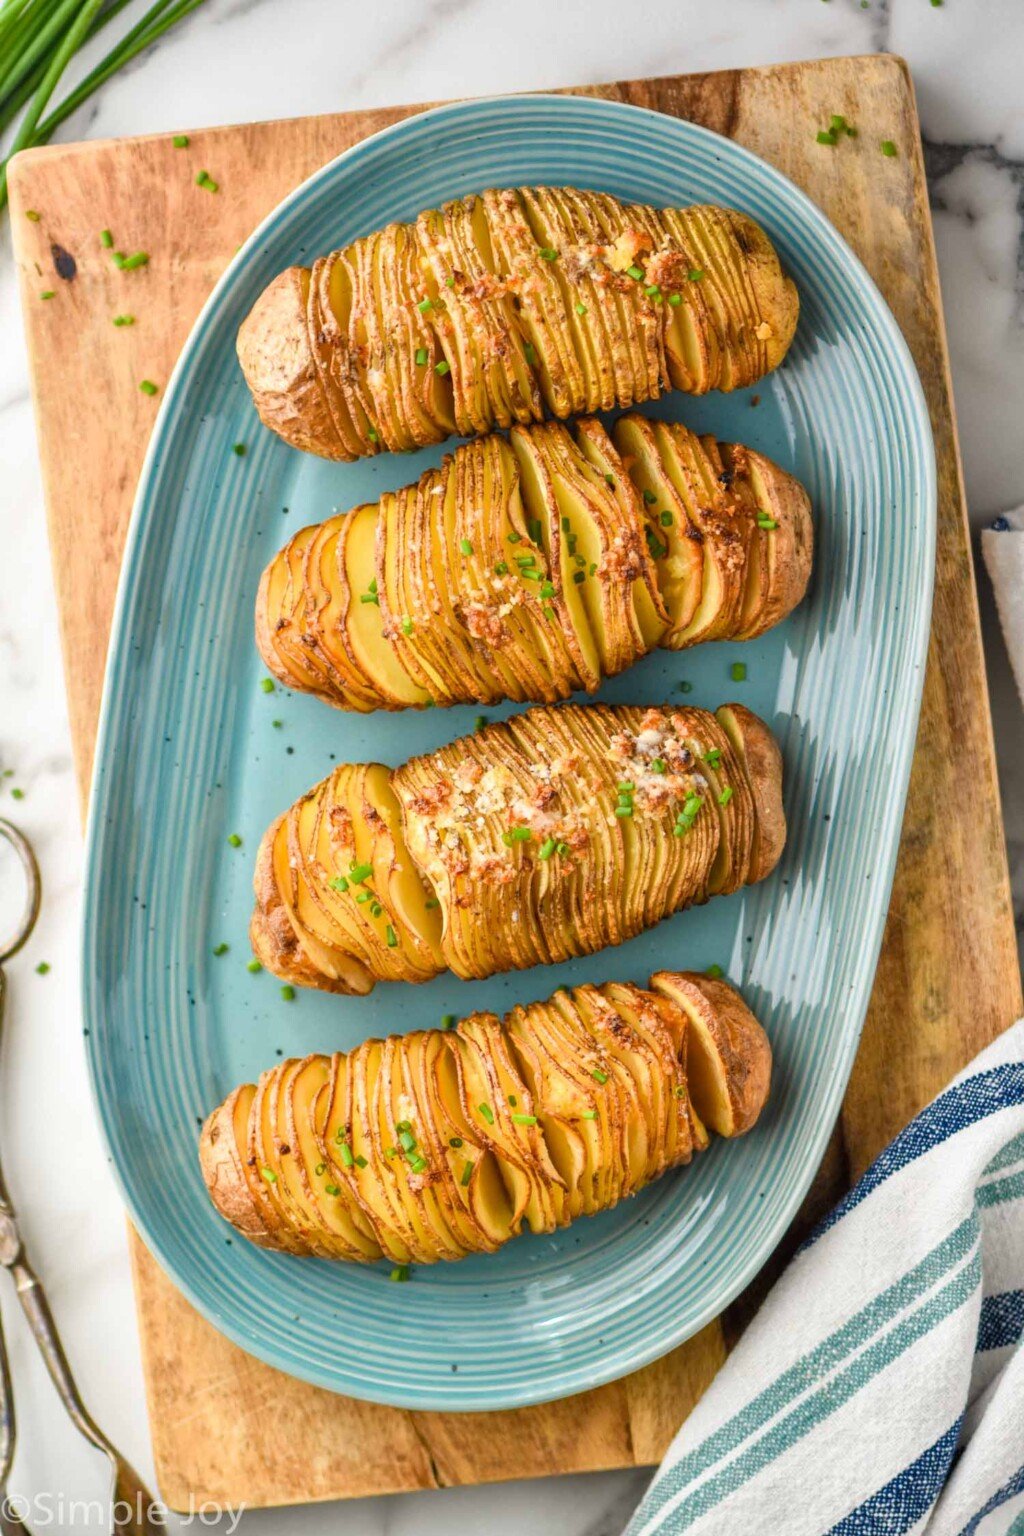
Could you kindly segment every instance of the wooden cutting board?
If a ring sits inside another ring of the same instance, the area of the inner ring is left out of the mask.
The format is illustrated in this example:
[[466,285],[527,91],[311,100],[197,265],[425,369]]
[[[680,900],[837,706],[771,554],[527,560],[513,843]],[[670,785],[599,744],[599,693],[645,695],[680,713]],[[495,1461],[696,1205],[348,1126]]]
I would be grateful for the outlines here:
[[[891,1137],[977,1050],[1021,1013],[1022,1003],[967,524],[919,132],[911,80],[900,59],[872,56],[594,87],[580,93],[619,99],[699,122],[752,148],[800,184],[839,227],[884,292],[913,352],[927,394],[938,455],[939,521],[934,619],[920,728],[888,925],[869,1016],[839,1124],[798,1228],[833,1200]],[[187,149],[175,149],[169,136],[53,147],[24,153],[10,169],[11,212],[28,339],[79,784],[84,802],[89,781],[116,578],[135,485],[158,401],[139,393],[141,378],[164,382],[200,306],[242,238],[298,182],[352,143],[418,109],[407,107],[194,132]],[[769,1278],[694,1339],[637,1375],[574,1399],[511,1413],[467,1416],[400,1412],[337,1397],[279,1375],[223,1339],[184,1302],[133,1233],[131,1246],[158,1481],[172,1507],[202,1500],[267,1505],[655,1462],[716,1370]],[[118,273],[98,240],[108,226],[121,250],[150,252],[148,267]],[[814,135],[838,112],[860,131],[834,147],[818,145]],[[194,185],[201,167],[220,184],[215,195]],[[137,320],[115,329],[111,317],[129,311]],[[882,156],[881,140],[895,141],[897,157]]]

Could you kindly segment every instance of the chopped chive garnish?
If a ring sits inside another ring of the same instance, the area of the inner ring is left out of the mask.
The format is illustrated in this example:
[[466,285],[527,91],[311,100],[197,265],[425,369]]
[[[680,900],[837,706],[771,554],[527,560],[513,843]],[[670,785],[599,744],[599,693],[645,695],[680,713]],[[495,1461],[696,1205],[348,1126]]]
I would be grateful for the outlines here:
[[607,472],[604,476],[605,483],[610,487],[614,489],[615,485],[615,481],[614,476]]
[[716,979],[721,978],[724,974],[723,967],[715,963],[706,969],[704,975],[710,979]]
[[330,887],[335,890],[341,892],[346,892],[349,888],[349,881],[345,876],[341,875],[332,878],[329,882]]
[[441,906],[438,898],[429,898],[425,903],[425,910],[434,910]]
[[542,599],[550,599],[556,597],[555,589],[552,583],[548,582],[544,582],[539,589],[539,594]]
[[636,786],[634,781],[619,781],[616,786],[617,790],[620,794],[634,791]]
[[573,583],[580,586],[586,579],[586,573],[582,570],[577,570],[573,575]]
[[196,176],[195,181],[197,186],[212,193],[216,193],[219,189],[219,185],[209,174],[207,170],[200,170]]
[[691,692],[693,688],[693,684],[687,680],[682,680],[676,685],[678,691],[685,694]]
[[599,1068],[593,1068],[591,1074],[591,1076],[600,1084],[605,1084],[608,1080],[608,1074]]
[[652,505],[656,502],[657,498],[656,494],[652,491],[646,488],[643,492],[643,500],[648,505]]
[[660,774],[666,773],[667,769],[667,765],[664,759],[660,758],[655,758],[651,760],[650,767],[653,772]]
[[517,1095],[513,1094],[509,1094],[507,1097],[507,1101],[512,1108],[516,1108],[518,1103]]
[[260,961],[254,958],[247,963],[246,970],[253,975],[262,971],[262,966]]
[[718,804],[722,806],[727,805],[733,796],[734,791],[731,786],[725,786],[722,790],[718,797]]
[[419,301],[416,306],[420,313],[425,313],[429,311],[433,308],[433,303],[429,297],[426,297]]
[[733,681],[741,682],[745,680],[747,675],[747,668],[745,663],[741,662],[734,662],[731,666],[730,671],[730,675]]
[[838,114],[832,114],[830,121],[830,130],[838,134],[848,131],[848,126],[844,115]]
[[540,859],[545,861],[551,858],[556,849],[557,844],[555,839],[549,837],[544,842],[539,850],[538,855]]
[[25,216],[30,222],[37,223],[41,221],[41,215],[37,210],[31,209],[25,211]]
[[135,323],[135,317],[130,314],[122,314],[113,317],[113,323],[115,327],[121,327],[130,326]]
[[372,592],[368,592],[360,595],[360,603],[366,605],[374,605],[379,607],[379,597],[377,593]]
[[427,1160],[418,1152],[415,1156],[411,1156],[409,1160],[410,1168],[413,1173],[422,1173],[428,1166]]
[[342,1162],[346,1167],[351,1167],[354,1162],[354,1158],[349,1142],[343,1141],[340,1147],[340,1154]]
[[397,935],[392,925],[388,924],[385,931],[386,941],[389,948],[394,948],[398,946],[398,940]]
[[482,1103],[477,1106],[480,1114],[488,1125],[494,1125],[494,1116],[493,1111],[487,1103]]
[[112,233],[109,229],[103,229],[100,233],[99,237],[101,246],[106,249],[111,249],[114,243]]
[[415,360],[418,366],[425,366],[428,360],[428,352],[426,348],[421,347],[416,350],[415,356]]
[[327,1194],[333,1197],[339,1196],[341,1192],[339,1186],[333,1183],[324,1185],[324,1187]]
[[373,867],[371,863],[358,864],[354,863],[350,867],[348,875],[351,882],[357,884],[362,884],[373,874]]
[[440,1023],[443,1030],[449,1030],[456,1024],[456,1015],[450,1013],[442,1015]]
[[558,256],[557,250],[553,248],[541,248],[538,253],[543,259],[549,262],[555,261]]
[[261,690],[265,693],[273,693],[275,690],[275,682],[269,677],[264,677],[260,683]]
[[533,518],[528,521],[527,527],[531,540],[536,544],[540,545],[542,536],[542,524],[540,519]]
[[682,302],[682,297],[677,291],[669,295],[668,300],[669,304],[673,306],[679,306]]
[[375,901],[373,890],[367,889],[356,895],[356,902],[361,905]]
[[44,301],[52,299],[55,295],[55,290],[44,290],[39,295],[40,299]]
[[450,364],[445,358],[435,364],[434,372],[441,376],[447,375],[450,371]]
[[536,1115],[520,1113],[514,1113],[511,1117],[514,1123],[529,1126],[536,1125],[538,1122]]
[[836,134],[831,130],[820,130],[816,135],[816,143],[823,145],[834,146],[837,141]]
[[702,281],[705,275],[704,269],[695,269],[688,270],[688,281],[693,282],[698,282]]
[[282,999],[289,1002],[295,999],[295,992],[293,986],[286,984],[280,988],[280,994]]
[[242,846],[242,838],[236,833],[231,833],[227,838],[229,845],[235,848]]
[[757,523],[760,528],[768,530],[772,530],[778,527],[777,521],[768,514],[760,510],[757,516]]
[[473,555],[473,546],[471,542],[467,537],[460,539],[459,547],[462,554],[467,557]]
[[43,976],[49,973],[51,968],[50,964],[45,961],[40,961],[35,968],[37,974]]
[[449,1146],[454,1149],[458,1149],[462,1147],[464,1143],[462,1138],[458,1136],[449,1137]]
[[704,759],[705,763],[712,768],[716,768],[719,764],[721,757],[721,749],[715,748],[705,754]]
[[669,510],[662,510],[659,515],[659,520],[662,527],[671,527],[674,522],[674,514]]
[[586,305],[581,302],[576,302],[575,309],[576,313],[582,316],[583,315],[587,314],[588,310]]
[[518,532],[512,531],[507,536],[507,542],[514,544],[521,542],[521,536]]
[[563,841],[559,841],[556,847],[556,851],[560,857],[564,857],[569,854],[570,850],[569,844]]
[[370,907],[371,916],[376,918],[381,916],[383,913],[383,909],[380,903],[372,899]]
[[416,1140],[408,1126],[408,1122],[401,1122],[398,1128],[399,1132],[399,1142],[403,1149],[408,1153],[414,1151],[417,1145]]
[[148,396],[155,396],[158,392],[158,386],[152,381],[148,379],[144,379],[139,383],[139,388],[141,392]]
[[628,804],[620,804],[615,807],[614,813],[616,817],[628,819],[632,817],[634,813],[633,806]]
[[261,1175],[268,1183],[273,1184],[277,1182],[277,1174],[268,1167],[264,1166],[261,1169]]
[[661,297],[661,291],[657,284],[646,285],[644,291],[646,296],[653,298]]
[[594,1109],[581,1111],[581,1118],[585,1120],[593,1121],[598,1118],[598,1112]]
[[675,1098],[679,1100],[686,1099],[688,1091],[685,1085],[679,1083],[673,1090]]
[[362,1155],[356,1155],[354,1160],[356,1165],[360,1168],[366,1168],[368,1165],[368,1160]]
[[638,265],[634,264],[626,269],[626,274],[635,280],[640,281],[644,276],[644,271]]
[[188,135],[182,134],[174,135],[173,142],[173,147],[178,149],[188,147],[189,143],[189,139]]
[[367,434],[369,441],[376,443],[379,441],[379,435],[375,428],[369,428]]
[[688,818],[694,818],[704,803],[702,796],[692,793],[685,798],[682,814]]
[[125,258],[120,265],[121,270],[129,271],[138,269],[147,265],[150,259],[149,254],[143,251],[139,251]]
[[464,1166],[460,1182],[462,1187],[468,1186],[472,1175],[473,1166],[472,1162],[467,1161]]
[[401,619],[401,627],[402,631],[406,636],[410,636],[413,632],[414,626],[412,619],[407,615]]
[[532,343],[526,343],[524,350],[524,354],[528,363],[532,366],[537,363],[537,355],[536,350]]
[[212,953],[216,956],[221,956],[225,954],[229,951],[229,946],[226,942],[222,942],[213,948]]
[[316,1176],[322,1176],[326,1171],[326,1164],[323,1162],[319,1162],[315,1167],[314,1171]]
[[494,566],[494,573],[500,576],[503,576],[507,574],[509,568],[507,562],[501,561]]
[[390,1159],[396,1158],[398,1154],[398,1150],[395,1146],[390,1146],[385,1149],[385,1156]]
[[542,611],[546,620],[553,621],[555,617],[555,610],[549,603],[545,603],[542,607]]
[[893,140],[882,140],[880,146],[882,154],[887,157],[892,158],[897,156],[897,147]]

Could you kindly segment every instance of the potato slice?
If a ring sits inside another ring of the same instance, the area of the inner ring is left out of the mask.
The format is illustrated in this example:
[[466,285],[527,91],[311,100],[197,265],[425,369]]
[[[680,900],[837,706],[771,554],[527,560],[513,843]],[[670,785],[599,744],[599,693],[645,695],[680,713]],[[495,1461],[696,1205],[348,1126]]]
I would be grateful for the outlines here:
[[689,1091],[700,1119],[719,1136],[734,1137],[749,1130],[760,1114],[769,1094],[771,1074],[771,1051],[766,1033],[736,991],[725,982],[695,973],[658,972],[651,979],[651,988],[677,1004],[689,1019],[688,1066]]

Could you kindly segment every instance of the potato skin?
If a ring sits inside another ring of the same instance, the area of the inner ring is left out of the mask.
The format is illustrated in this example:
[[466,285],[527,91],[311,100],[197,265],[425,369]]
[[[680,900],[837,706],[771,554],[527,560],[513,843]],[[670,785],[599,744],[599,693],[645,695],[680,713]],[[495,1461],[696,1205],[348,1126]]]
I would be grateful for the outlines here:
[[[339,765],[270,827],[257,860],[252,937],[262,963],[285,981],[337,991],[368,992],[376,980],[424,981],[449,968],[465,980],[558,961],[620,943],[675,912],[764,877],[774,866],[785,842],[781,757],[766,725],[740,705],[726,706],[717,714],[683,707],[639,708],[599,705],[542,707],[496,723],[398,767]],[[351,780],[363,771],[375,773],[397,807],[385,856],[368,858],[381,819],[352,806]],[[388,895],[386,876],[396,866],[405,871],[404,897]]]
[[747,386],[782,361],[799,317],[797,295],[765,233],[745,215],[717,207],[660,210],[574,189],[494,189],[422,214],[413,225],[392,225],[318,261],[315,268],[292,267],[275,278],[239,329],[238,358],[262,421],[295,447],[341,461],[443,441],[453,433],[476,436],[497,427],[636,404],[676,387],[694,393]]
[[[472,1014],[452,1031],[434,1030],[367,1041],[347,1054],[281,1061],[255,1084],[243,1084],[208,1117],[199,1140],[200,1165],[212,1204],[237,1231],[258,1246],[337,1259],[426,1263],[494,1250],[526,1228],[546,1233],[611,1206],[707,1147],[707,1122],[725,1136],[743,1134],[755,1123],[768,1094],[771,1054],[766,1035],[732,986],[694,973],[659,972],[646,989],[619,983],[564,989],[546,1001],[515,1007],[506,1017]],[[696,1049],[702,1069],[691,1077],[687,1064]]]

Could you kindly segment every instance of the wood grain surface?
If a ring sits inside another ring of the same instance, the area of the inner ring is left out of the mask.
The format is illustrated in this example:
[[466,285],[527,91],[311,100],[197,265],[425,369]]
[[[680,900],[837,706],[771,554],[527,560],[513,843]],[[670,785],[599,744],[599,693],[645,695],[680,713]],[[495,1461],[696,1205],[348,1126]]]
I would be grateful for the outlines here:
[[[842,1115],[797,1229],[826,1207],[953,1072],[1021,1013],[1021,997],[975,593],[932,237],[912,84],[901,60],[878,56],[600,86],[581,93],[627,101],[698,122],[745,144],[787,173],[822,207],[863,260],[886,297],[915,357],[928,399],[938,456],[939,518],[934,620],[918,742],[886,935],[870,1010]],[[84,803],[91,770],[105,658],[120,557],[138,473],[158,401],[139,393],[141,378],[165,382],[196,313],[241,239],[297,182],[354,142],[414,110],[404,108],[195,132],[187,151],[174,150],[170,136],[45,148],[25,153],[10,168],[11,208],[30,353],[78,777]],[[560,1403],[503,1414],[465,1416],[399,1412],[334,1396],[281,1376],[224,1340],[181,1298],[133,1233],[132,1253],[159,1488],[172,1507],[203,1499],[266,1505],[655,1462],[711,1377],[794,1240],[793,1233],[750,1293],[695,1339],[629,1379]],[[97,237],[106,225],[122,250],[151,252],[146,268],[117,272]],[[814,134],[838,111],[860,130],[833,149],[816,144]],[[196,168],[206,167],[221,187],[213,196],[193,184]],[[970,784],[971,815],[951,814]],[[114,328],[113,314],[134,313],[134,326]],[[896,141],[896,159],[881,156],[880,140]]]

